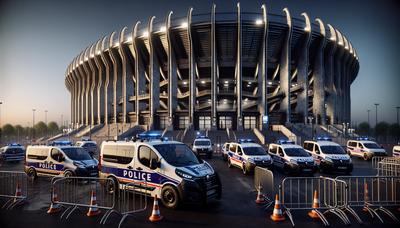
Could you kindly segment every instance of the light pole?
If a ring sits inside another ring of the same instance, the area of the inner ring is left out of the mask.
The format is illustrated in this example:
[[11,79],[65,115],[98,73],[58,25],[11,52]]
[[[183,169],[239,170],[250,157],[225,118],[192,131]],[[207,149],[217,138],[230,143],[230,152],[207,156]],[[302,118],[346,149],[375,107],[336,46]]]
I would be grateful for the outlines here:
[[46,138],[48,135],[48,130],[47,117],[48,110],[45,110],[45,117],[46,131]]
[[0,146],[2,142],[2,132],[1,117],[1,107],[3,103],[4,102],[0,101]]
[[[397,124],[399,125],[400,124],[399,121],[399,112],[400,106],[398,106],[396,107],[397,113]],[[1,105],[1,101],[0,103]]]
[[32,109],[33,114],[32,119],[32,142],[35,136],[35,132],[34,128],[35,124],[35,113],[36,109]]
[[378,109],[379,103],[376,103],[374,104],[376,108],[376,124],[375,127],[377,125],[378,121]]
[[368,135],[370,135],[370,131],[371,127],[370,122],[370,111],[372,111],[368,109],[367,112],[368,126],[369,127],[368,130]]
[[62,132],[63,130],[63,114],[61,114],[61,121],[60,126]]

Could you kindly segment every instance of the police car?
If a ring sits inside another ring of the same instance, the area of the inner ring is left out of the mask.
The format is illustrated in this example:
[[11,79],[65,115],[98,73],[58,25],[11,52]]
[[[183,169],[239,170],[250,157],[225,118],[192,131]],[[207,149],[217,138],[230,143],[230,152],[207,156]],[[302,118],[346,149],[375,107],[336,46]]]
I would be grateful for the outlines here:
[[75,176],[79,176],[98,177],[98,161],[90,157],[90,156],[86,150],[80,147],[64,145],[58,146],[34,145],[36,146],[28,146],[26,151],[25,166],[25,171],[30,178],[34,179],[38,176],[49,176],[62,175],[66,177]]
[[393,148],[393,152],[392,150],[393,155],[391,156],[396,157],[400,157],[400,145],[395,146]]
[[225,144],[223,152],[226,158],[228,163],[228,167],[230,168],[234,166],[242,169],[243,174],[247,175],[249,172],[253,171],[256,166],[264,167],[267,168],[272,166],[272,160],[270,156],[262,146],[249,139],[240,139],[237,143],[233,142]]
[[92,158],[97,152],[97,144],[96,142],[89,139],[82,139],[81,141],[77,141],[75,145],[79,147],[86,149],[89,153]]
[[311,175],[315,173],[317,168],[316,163],[311,155],[308,153],[300,146],[291,141],[282,140],[278,140],[277,143],[270,143],[268,151],[273,161],[274,166],[280,169],[286,173],[305,173]]
[[213,147],[212,149],[213,144],[212,144],[210,139],[206,136],[197,136],[192,145],[192,150],[198,154],[198,155],[205,154],[206,154],[208,158],[211,158],[213,153]]
[[379,145],[375,142],[371,140],[367,137],[359,137],[361,138],[357,138],[357,140],[348,140],[347,145],[347,153],[351,156],[355,156],[363,158],[365,160],[369,160],[374,156],[387,156],[387,153],[384,148]]
[[0,148],[0,156],[1,160],[14,162],[15,161],[16,162],[24,160],[25,156],[25,148],[21,145],[17,143],[12,143]]
[[304,149],[313,156],[321,172],[338,171],[347,173],[351,173],[353,169],[352,161],[349,155],[347,155],[343,148],[338,144],[334,142],[328,137],[317,137],[316,140],[305,141],[303,145]]
[[116,191],[115,187],[122,188],[124,184],[137,184],[137,190],[142,192],[149,193],[153,198],[156,194],[167,208],[175,208],[185,202],[204,203],[212,199],[220,199],[221,195],[221,183],[218,175],[208,163],[199,159],[187,145],[176,141],[169,141],[164,139],[158,134],[150,132],[146,132],[138,135],[133,141],[106,141],[102,143],[100,154],[100,177],[110,179],[107,182],[107,189],[111,192]]

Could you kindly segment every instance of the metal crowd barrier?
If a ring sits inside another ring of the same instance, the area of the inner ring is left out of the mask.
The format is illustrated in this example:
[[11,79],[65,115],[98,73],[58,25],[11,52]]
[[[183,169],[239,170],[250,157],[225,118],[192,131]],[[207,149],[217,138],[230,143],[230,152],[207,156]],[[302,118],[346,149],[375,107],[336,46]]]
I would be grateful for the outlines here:
[[265,204],[265,208],[267,209],[272,205],[274,201],[273,201],[275,193],[276,192],[274,188],[274,179],[273,172],[265,168],[260,167],[256,166],[254,172],[254,188],[256,192],[260,191],[264,197],[266,201]]
[[[329,226],[329,222],[324,215],[328,213],[332,213],[341,219],[345,225],[350,224],[350,221],[344,211],[343,211],[338,207],[337,202],[336,180],[331,178],[323,177],[286,177],[282,182],[280,186],[280,193],[283,209],[288,216],[293,226],[295,225],[291,211],[298,210],[313,210],[321,220],[325,226]],[[315,191],[317,192],[319,204],[319,207],[313,207]]]
[[373,156],[371,162],[372,168],[377,169],[378,167],[378,163],[384,159],[388,157],[386,156]]
[[395,215],[386,208],[389,207],[396,207],[400,206],[400,177],[390,176],[339,176],[335,179],[338,181],[345,182],[345,185],[341,184],[338,184],[338,193],[343,196],[339,200],[340,207],[347,209],[354,207],[362,207],[364,211],[368,212],[372,218],[377,217],[383,224],[383,218],[376,212],[380,211],[384,213],[395,221],[399,222]]
[[2,209],[12,209],[16,206],[21,204],[27,199],[28,195],[28,178],[26,173],[18,171],[0,171],[0,198],[6,199],[5,203],[2,207]]
[[[62,219],[65,215],[65,219],[68,219],[74,211],[83,208],[89,209],[90,207],[95,208],[102,210],[106,210],[101,221],[107,217],[109,213],[114,210],[115,206],[115,191],[110,193],[107,189],[109,187],[116,189],[116,183],[112,179],[89,177],[54,177],[52,180],[52,186],[51,203],[58,204],[67,208],[61,215]],[[96,196],[96,200],[97,206],[92,206],[91,204],[92,192],[95,192]],[[57,192],[58,199],[55,203],[53,195],[55,190],[56,194]]]
[[382,157],[373,157],[372,164],[373,168],[377,170],[377,175],[380,176],[400,176],[400,158],[398,157],[386,157],[380,156]]

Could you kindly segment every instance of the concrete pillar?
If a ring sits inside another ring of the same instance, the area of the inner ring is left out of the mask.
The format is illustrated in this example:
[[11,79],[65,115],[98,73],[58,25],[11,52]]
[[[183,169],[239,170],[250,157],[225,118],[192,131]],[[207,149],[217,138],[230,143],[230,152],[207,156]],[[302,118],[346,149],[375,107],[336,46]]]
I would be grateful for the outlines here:
[[113,92],[111,87],[112,83],[111,84],[112,64],[109,55],[105,52],[106,48],[106,45],[109,45],[109,42],[107,42],[107,37],[105,37],[102,42],[102,50],[100,54],[105,67],[105,71],[104,92],[104,121],[105,125],[110,123],[110,119],[112,116],[113,111],[112,106]]
[[337,124],[342,124],[341,112],[340,107],[341,109],[340,102],[340,96],[342,96],[342,93],[340,85],[341,85],[341,68],[343,52],[343,47],[342,49],[343,44],[341,38],[337,32],[336,30],[335,30],[337,38],[337,46],[334,59],[334,84],[336,92],[335,109],[335,116],[334,123]]
[[99,40],[96,44],[95,52],[94,54],[94,58],[95,66],[97,70],[97,85],[95,89],[97,100],[97,116],[94,118],[97,118],[96,123],[100,124],[104,122],[105,121],[101,119],[104,117],[104,90],[103,86],[105,77],[105,68],[100,55],[101,49],[101,40]]
[[[122,105],[122,123],[126,123],[127,121],[127,80],[129,80],[128,73],[131,74],[131,69],[130,65],[128,61],[129,61],[126,51],[126,46],[123,44],[125,31],[127,30],[127,27],[125,27],[121,30],[119,38],[119,45],[118,49],[120,57],[121,57],[121,67],[122,65],[121,72],[121,76],[119,80],[121,80],[121,83],[117,83],[121,85],[121,89]],[[118,98],[119,102],[120,98]]]
[[240,3],[237,3],[237,47],[236,58],[237,56],[236,63],[236,94],[237,116],[237,130],[243,130],[243,126],[242,105],[242,37],[241,12]]
[[194,114],[196,102],[196,88],[195,69],[195,65],[194,52],[192,36],[191,30],[192,22],[191,24],[192,18],[192,14],[193,8],[190,8],[188,12],[187,19],[187,25],[188,23],[187,30],[189,46],[189,51],[188,55],[189,59],[189,82],[190,90],[189,88],[190,93],[189,100],[189,121],[192,126],[194,123]]
[[268,26],[268,17],[267,8],[264,3],[261,8],[262,12],[263,19],[263,35],[261,48],[260,53],[260,57],[258,65],[258,94],[259,100],[258,98],[259,103],[258,107],[260,115],[259,120],[259,130],[267,130],[267,126],[263,122],[263,117],[268,115],[267,90],[267,67],[268,59],[267,61],[268,53]]
[[97,121],[97,117],[98,113],[97,111],[98,105],[98,98],[96,93],[96,89],[98,81],[98,71],[95,64],[95,54],[94,56],[95,50],[95,44],[93,44],[90,49],[89,59],[88,62],[91,73],[91,81],[90,96],[91,102],[91,112],[90,121],[91,125],[95,125]]
[[285,112],[286,116],[286,124],[290,122],[291,109],[290,102],[290,87],[291,81],[290,83],[291,71],[291,53],[290,49],[291,43],[292,25],[291,18],[289,11],[286,7],[283,11],[285,13],[287,22],[288,29],[285,36],[283,43],[281,52],[280,65],[279,74],[280,72],[280,90],[284,93],[284,97],[281,102],[280,107],[280,112]]
[[86,102],[85,109],[85,125],[89,125],[91,122],[91,112],[92,114],[91,107],[92,107],[91,102],[90,96],[92,83],[92,72],[90,71],[88,62],[89,60],[89,49],[88,47],[85,51],[84,57],[83,68],[86,80],[85,83],[85,104]]
[[211,12],[211,65],[211,130],[216,130],[217,128],[217,83],[218,79],[217,70],[217,63],[216,44],[217,46],[216,37],[216,24],[215,20],[216,8],[216,4],[213,4]]
[[159,127],[155,125],[155,119],[157,116],[157,112],[159,108],[160,96],[160,77],[159,64],[157,58],[156,51],[154,48],[153,33],[152,35],[153,27],[153,22],[155,18],[154,16],[150,18],[148,26],[148,30],[149,36],[148,35],[150,50],[150,61],[149,65],[150,81],[150,119],[149,128],[151,129],[155,129]]
[[142,95],[146,93],[146,79],[144,71],[143,62],[140,52],[140,48],[137,40],[138,34],[138,28],[141,22],[139,20],[135,25],[133,31],[133,40],[132,40],[135,53],[135,67],[136,89],[136,123],[134,124],[138,125],[142,123],[141,122],[139,118],[141,112],[145,107],[145,106],[141,104],[140,97]]
[[[324,80],[325,76],[324,63],[324,53],[323,53],[325,45],[325,29],[322,22],[320,20],[320,27],[322,24],[322,28],[320,28],[321,36],[319,39],[315,59],[313,65],[314,92],[313,101],[313,113],[315,120],[317,124],[326,125],[325,104],[325,85]],[[319,116],[320,120],[317,120]]]
[[334,84],[335,80],[334,71],[334,58],[337,45],[337,42],[336,33],[332,26],[329,23],[328,25],[330,33],[330,43],[329,48],[327,51],[325,60],[325,64],[326,70],[325,68],[326,75],[325,80],[325,84],[328,90],[328,96],[326,96],[326,105],[327,103],[326,115],[330,117],[331,124],[335,122],[336,116],[336,90]]
[[311,37],[311,33],[312,33],[310,20],[306,12],[301,14],[305,20],[304,37],[299,56],[297,62],[297,82],[302,88],[297,97],[297,101],[296,112],[303,116],[303,121],[306,125],[308,116],[308,96],[309,82],[308,78],[309,54],[309,48]]
[[80,124],[85,124],[86,122],[86,118],[85,120],[86,114],[85,115],[86,109],[86,98],[85,100],[86,92],[85,90],[86,86],[86,75],[84,74],[83,65],[83,53],[81,53],[77,69],[78,69],[78,74],[81,82],[80,87],[80,101],[81,99],[80,106],[81,104],[80,111]]
[[74,61],[74,65],[72,74],[75,81],[75,86],[76,84],[75,91],[76,94],[75,99],[75,123],[77,127],[80,123],[80,117],[81,119],[80,112],[80,107],[81,109],[80,101],[81,101],[80,97],[81,83],[78,72],[77,68],[79,60],[78,61],[78,57],[76,57]]
[[168,98],[168,118],[169,123],[168,123],[170,130],[173,130],[173,125],[174,116],[173,116],[177,107],[177,69],[176,60],[172,43],[171,24],[171,18],[173,13],[174,12],[170,11],[167,17],[166,22],[166,35],[168,43]]

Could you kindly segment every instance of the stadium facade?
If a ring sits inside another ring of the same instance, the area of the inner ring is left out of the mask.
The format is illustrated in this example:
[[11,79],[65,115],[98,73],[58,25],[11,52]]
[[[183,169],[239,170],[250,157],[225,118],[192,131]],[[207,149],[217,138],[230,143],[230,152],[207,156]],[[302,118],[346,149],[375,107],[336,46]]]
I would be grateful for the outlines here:
[[194,15],[191,7],[186,17],[174,18],[172,11],[167,14],[165,20],[156,21],[152,16],[146,25],[138,21],[130,28],[125,27],[119,32],[114,32],[89,46],[72,61],[66,70],[65,83],[71,95],[71,121],[75,126],[120,123],[132,123],[138,125],[146,125],[151,129],[184,129],[190,126],[196,129],[242,129],[263,128],[268,123],[287,123],[306,122],[311,116],[317,124],[330,124],[350,122],[350,87],[357,75],[359,68],[359,63],[356,51],[349,40],[337,29],[319,19],[311,20],[305,12],[298,18],[292,17],[288,9],[284,8],[281,15],[269,14],[264,4],[258,13],[243,13],[238,3],[236,13],[217,13],[215,4],[211,8],[211,13]]

